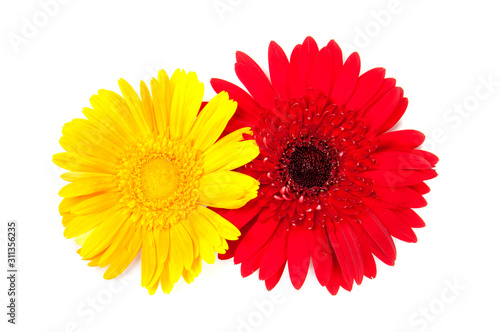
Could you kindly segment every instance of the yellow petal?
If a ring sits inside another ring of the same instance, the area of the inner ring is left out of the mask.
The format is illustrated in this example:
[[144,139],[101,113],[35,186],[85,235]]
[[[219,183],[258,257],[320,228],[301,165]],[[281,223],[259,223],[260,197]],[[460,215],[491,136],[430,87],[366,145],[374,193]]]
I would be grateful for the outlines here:
[[158,279],[155,283],[150,286],[147,286],[148,291],[149,295],[154,295],[156,292],[160,282],[160,279]]
[[175,225],[170,228],[170,243],[169,256],[168,260],[169,264],[170,281],[174,283],[178,281],[186,264],[189,259],[191,260],[188,264],[192,264],[192,248],[185,244],[186,239],[184,237],[188,235],[185,230],[178,225]]
[[[140,231],[140,227],[138,227],[136,231],[135,230],[134,235],[130,243],[127,243],[126,246],[127,251],[133,251],[137,246],[141,247],[142,245],[143,238],[142,237],[142,232]],[[132,213],[132,214],[129,218],[129,222],[137,225],[141,225],[141,221],[142,215],[138,213]]]
[[149,282],[146,286],[148,289],[158,283],[159,280],[164,268],[165,262],[168,256],[170,232],[167,230],[154,229],[153,232],[154,241],[155,245],[156,257],[156,269],[154,274]]
[[193,253],[194,257],[199,256],[199,249],[198,240],[196,234],[190,221],[188,220],[186,220],[181,223],[179,223],[186,231],[190,237],[193,245]]
[[[127,268],[137,255],[141,247],[141,243],[139,240],[135,242],[131,242],[128,250],[122,251],[120,255],[116,258],[115,258],[111,264],[107,269],[104,275],[104,279],[111,279],[116,277],[119,275]],[[140,232],[136,230],[135,234],[140,234]]]
[[199,250],[201,258],[207,262],[207,263],[212,264],[215,262],[215,247],[219,247],[221,243],[221,239],[219,235],[216,230],[203,214],[199,212],[199,210],[206,207],[199,206],[194,210],[190,212],[189,218],[190,224],[192,228],[196,234],[198,241]]
[[200,276],[199,275],[202,269],[202,264],[201,257],[197,257],[194,261],[192,266],[190,270],[194,277]]
[[118,94],[109,90],[102,89],[98,91],[98,94],[90,97],[90,102],[97,114],[96,116],[100,117],[104,121],[109,122],[108,127],[118,127],[124,134],[125,142],[135,143],[134,142],[141,138],[141,131],[136,121],[125,100]]
[[85,241],[92,232],[92,230],[89,231],[83,234],[76,237],[75,240],[76,243],[81,246],[83,245]]
[[241,234],[237,227],[236,227],[230,222],[212,210],[208,208],[202,206],[197,209],[210,223],[215,229],[222,238],[229,240],[237,240]]
[[120,126],[123,120],[117,115],[110,111],[101,109],[83,108],[82,112],[88,120],[93,126],[99,130],[103,137],[113,143],[112,148],[119,149],[124,145],[123,142],[132,142],[131,138],[133,137],[129,136],[125,129]]
[[200,186],[198,189],[199,195],[198,202],[201,204],[214,207],[230,209],[234,209],[242,207],[250,200],[256,197],[259,184],[257,180],[247,175],[236,172],[222,170],[203,176],[200,181]]
[[58,153],[53,156],[53,162],[58,166],[62,168],[70,171],[83,172],[98,172],[111,174],[114,173],[116,166],[114,163],[101,159],[89,156],[81,155],[77,153],[71,152],[61,152],[63,153]]
[[157,267],[157,254],[155,245],[154,240],[153,231],[143,228],[142,232],[143,236],[143,243],[141,257],[141,286],[146,287],[150,282],[154,274]]
[[165,262],[168,256],[169,245],[170,237],[170,233],[168,230],[164,230],[162,229],[154,233],[155,241],[156,245],[156,249],[158,253],[158,261],[163,265]]
[[74,207],[80,203],[88,199],[96,196],[100,194],[93,194],[91,195],[86,195],[75,197],[73,197],[63,198],[59,206],[59,211],[61,215],[65,213],[67,213],[71,212]]
[[91,177],[85,177],[78,180],[70,183],[62,188],[59,192],[60,197],[72,197],[91,194],[99,192],[110,192],[118,190],[115,179],[114,175],[104,174],[95,174]]
[[117,204],[119,200],[122,195],[121,193],[107,193],[94,196],[82,201],[77,204],[71,209],[72,213],[79,214],[83,214],[94,213],[102,211],[111,207]]
[[80,253],[83,259],[87,259],[103,251],[109,247],[120,229],[129,216],[124,214],[124,212],[120,210],[110,215],[110,217],[95,228],[91,235],[88,237],[84,244]]
[[87,265],[90,267],[94,267],[98,266],[98,263],[101,257],[102,257],[102,253],[101,253],[97,255],[90,260]]
[[117,145],[115,139],[115,132],[106,134],[106,131],[91,123],[91,121],[83,119],[75,119],[70,122],[65,124],[62,131],[63,136],[60,139],[60,144],[66,151],[78,153],[82,155],[92,156],[115,163],[123,152],[121,145]]
[[199,274],[201,270],[202,263],[201,261],[201,257],[197,256],[194,260],[191,268],[189,269],[185,269],[182,274],[184,281],[189,284],[194,281],[194,280]]
[[74,182],[78,180],[91,178],[103,176],[105,177],[109,177],[110,175],[105,173],[85,172],[68,172],[61,174],[61,178],[66,181],[70,182]]
[[133,249],[134,250],[129,252],[125,252],[118,256],[110,265],[106,270],[103,276],[103,278],[107,280],[112,279],[118,276],[127,268],[137,255],[140,249],[140,246],[138,246]]
[[157,127],[159,134],[163,134],[167,129],[169,125],[171,102],[171,91],[170,82],[169,78],[167,74],[164,70],[160,70],[158,76],[158,81],[154,77],[151,81],[151,85],[152,99],[155,112],[155,116]]
[[125,101],[129,109],[131,114],[135,121],[141,133],[146,138],[151,132],[145,119],[141,101],[139,97],[135,91],[128,82],[121,78],[118,82],[121,91]]
[[144,118],[147,124],[150,131],[153,132],[158,132],[156,121],[156,116],[155,118],[153,103],[150,91],[144,81],[141,81],[140,86],[140,90],[142,107],[144,115]]
[[[242,137],[241,130],[236,131],[225,136],[225,137],[218,141],[203,154],[204,167],[204,172],[207,174],[219,170],[231,170],[242,166],[253,160],[253,159],[259,155],[259,148],[254,140],[241,141]],[[238,140],[233,140],[232,136],[238,137]],[[246,130],[242,132],[248,133],[252,131]]]
[[112,263],[114,260],[119,259],[119,256],[126,252],[126,246],[132,239],[137,229],[136,225],[129,222],[125,222],[123,226],[119,231],[115,239],[108,249],[104,253],[101,258],[99,262],[99,267],[104,267]]
[[177,241],[177,246],[182,254],[183,258],[183,268],[190,268],[192,264],[193,260],[193,246],[191,238],[180,222],[179,224],[171,228],[170,236],[172,241]]
[[76,216],[75,214],[72,214],[68,212],[61,214],[63,218],[62,219],[62,225],[65,227],[67,227],[70,223]]
[[190,223],[198,239],[205,239],[210,245],[214,246],[218,246],[220,243],[220,236],[217,231],[210,222],[202,211],[207,208],[199,205],[190,213],[189,217]]
[[119,211],[119,207],[115,206],[97,213],[88,214],[84,215],[76,215],[71,221],[67,223],[64,233],[65,238],[71,238],[85,233],[93,229],[101,224],[101,223],[110,219]]
[[258,156],[260,152],[258,146],[254,140],[247,140],[239,143],[237,149],[241,152],[235,158],[224,166],[219,169],[221,170],[233,170],[242,166],[246,165]]
[[180,71],[178,70],[172,75],[172,79],[175,83],[170,114],[170,136],[174,139],[179,139],[187,136],[192,127],[200,108],[203,99],[204,89],[203,84],[199,82],[196,73],[192,72],[186,74],[184,70]]
[[202,110],[196,120],[191,131],[187,138],[193,141],[193,146],[203,152],[209,148],[219,137],[221,135],[229,120],[233,115],[237,107],[237,103],[229,99],[227,92],[221,92],[210,101]]
[[161,284],[161,285],[163,292],[169,294],[173,288],[174,283],[171,282],[170,279],[169,265],[168,260],[167,260],[164,265],[163,271],[160,278]]
[[200,256],[205,262],[209,264],[213,264],[215,261],[215,251],[213,245],[209,244],[207,240],[203,239],[200,238]]
[[215,248],[216,252],[220,254],[225,254],[228,248],[229,248],[228,245],[227,241],[225,239],[221,238],[221,244],[220,246]]

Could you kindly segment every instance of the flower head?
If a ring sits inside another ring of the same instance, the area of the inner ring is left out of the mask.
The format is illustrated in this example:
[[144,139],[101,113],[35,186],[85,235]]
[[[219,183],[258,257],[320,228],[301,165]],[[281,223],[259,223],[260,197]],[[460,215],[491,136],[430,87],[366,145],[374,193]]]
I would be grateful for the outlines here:
[[119,84],[123,97],[111,91],[101,90],[90,99],[93,109],[84,108],[85,119],[75,119],[64,126],[60,144],[67,151],[53,156],[54,163],[70,172],[63,174],[62,178],[70,182],[58,192],[63,199],[59,207],[65,229],[64,235],[68,238],[76,237],[77,243],[83,246],[78,252],[92,266],[108,267],[104,275],[106,279],[114,278],[124,271],[141,249],[142,284],[152,295],[160,284],[164,292],[169,292],[182,275],[188,284],[201,272],[201,259],[213,264],[215,257],[214,251],[224,253],[228,247],[226,240],[237,240],[240,231],[225,219],[206,206],[230,209],[242,207],[257,194],[258,182],[251,177],[231,170],[246,164],[260,153],[254,140],[243,140],[243,135],[252,133],[248,127],[231,132],[218,140],[228,121],[234,115],[237,104],[229,99],[227,93],[220,93],[207,104],[202,106],[204,88],[194,73],[177,70],[170,79],[164,71],[159,72],[158,78],[151,81],[152,95],[143,81],[140,87],[140,98],[126,81],[120,79]]
[[230,241],[228,252],[220,258],[234,258],[234,263],[241,263],[241,274],[246,277],[259,269],[259,278],[264,280],[268,289],[272,289],[280,279],[287,263],[292,284],[298,289],[303,285],[311,259],[318,282],[332,294],[336,294],[340,287],[350,291],[355,281],[359,285],[364,277],[373,278],[376,274],[374,255],[387,264],[393,265],[397,256],[393,237],[409,242],[418,241],[412,228],[423,227],[424,223],[412,209],[425,206],[426,202],[422,196],[430,190],[423,181],[433,178],[437,175],[433,168],[438,160],[432,153],[416,149],[425,140],[422,133],[412,130],[388,131],[396,124],[405,112],[408,102],[393,78],[385,78],[385,70],[381,68],[372,69],[360,76],[360,60],[357,53],[353,53],[343,63],[341,50],[333,40],[320,51],[313,38],[307,37],[303,44],[295,46],[289,61],[283,50],[273,41],[269,47],[269,79],[259,66],[246,54],[237,51],[236,74],[250,94],[233,84],[219,79],[212,79],[212,86],[217,92],[226,91],[238,104],[238,110],[227,126],[232,130],[248,126],[253,127],[255,139],[260,149],[260,156],[240,170],[261,182],[258,196],[243,208],[230,211],[217,210],[241,230],[243,236],[237,241]]

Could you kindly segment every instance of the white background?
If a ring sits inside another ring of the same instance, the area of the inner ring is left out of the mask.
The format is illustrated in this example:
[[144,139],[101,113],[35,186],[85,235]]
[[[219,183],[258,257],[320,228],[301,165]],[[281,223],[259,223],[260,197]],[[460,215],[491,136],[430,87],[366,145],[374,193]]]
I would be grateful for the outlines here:
[[[14,218],[19,224],[19,269],[18,326],[6,324],[6,278],[0,282],[0,330],[33,331],[118,331],[127,330],[196,331],[452,331],[499,331],[499,224],[498,207],[500,202],[499,157],[500,85],[499,9],[494,1],[369,0],[361,1],[272,1],[260,0],[134,1],[61,0],[45,23],[42,5],[50,0],[1,1],[0,10],[0,73],[1,109],[0,134],[1,154],[0,173],[1,269],[6,272],[5,223]],[[89,105],[88,98],[102,88],[118,91],[117,80],[122,77],[138,88],[140,79],[148,79],[163,67],[170,74],[178,67],[196,71],[206,87],[205,98],[214,96],[208,81],[214,76],[237,82],[233,69],[235,50],[245,51],[267,70],[267,47],[270,40],[276,40],[289,55],[293,46],[311,34],[322,47],[333,37],[344,50],[360,52],[363,71],[382,65],[404,90],[411,103],[399,127],[423,130],[429,140],[425,147],[439,155],[438,178],[430,182],[429,206],[419,211],[428,226],[416,231],[420,241],[415,245],[397,241],[398,258],[393,268],[378,262],[378,278],[332,297],[310,273],[301,291],[294,291],[287,274],[270,294],[255,274],[243,280],[238,267],[227,260],[203,267],[202,274],[191,286],[179,281],[171,294],[150,296],[140,285],[140,265],[137,259],[117,283],[102,280],[103,269],[87,267],[75,252],[77,247],[72,240],[65,240],[57,207],[60,200],[57,194],[64,182],[57,177],[62,172],[51,163],[52,154],[62,151],[58,144],[63,124],[81,115],[81,109]],[[38,23],[37,31],[26,32],[26,22]],[[216,11],[214,4],[230,6],[223,13]],[[11,42],[11,38],[25,38],[19,46]],[[93,298],[97,301],[96,310],[89,305]]]

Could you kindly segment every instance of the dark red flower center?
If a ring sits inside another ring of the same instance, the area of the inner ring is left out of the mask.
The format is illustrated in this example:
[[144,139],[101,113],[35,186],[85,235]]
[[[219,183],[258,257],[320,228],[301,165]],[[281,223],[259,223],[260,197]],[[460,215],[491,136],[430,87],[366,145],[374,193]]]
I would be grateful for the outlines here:
[[333,168],[328,155],[326,151],[322,151],[314,146],[300,146],[295,148],[290,157],[290,161],[288,165],[288,171],[291,179],[297,184],[306,188],[323,187],[330,177],[331,177]]
[[337,151],[330,146],[326,140],[318,139],[314,137],[300,137],[286,144],[281,160],[279,162],[282,182],[287,184],[289,192],[300,196],[303,192],[307,192],[311,194],[325,190],[335,182],[335,177],[337,173],[338,160]]

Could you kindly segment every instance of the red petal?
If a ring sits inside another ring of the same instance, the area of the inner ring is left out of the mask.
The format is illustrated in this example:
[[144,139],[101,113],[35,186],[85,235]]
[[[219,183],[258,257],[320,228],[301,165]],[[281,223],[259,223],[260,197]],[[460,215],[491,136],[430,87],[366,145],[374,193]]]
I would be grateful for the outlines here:
[[271,41],[268,51],[268,56],[270,75],[271,80],[272,84],[280,98],[280,99],[285,101],[290,100],[290,91],[289,87],[290,73],[290,67],[288,59],[285,53],[281,47],[275,42]]
[[291,72],[291,79],[292,83],[295,87],[292,90],[292,97],[297,98],[297,99],[305,95],[308,81],[313,62],[317,56],[319,51],[318,47],[315,41],[312,37],[306,37],[302,45],[295,48],[290,60]]
[[333,57],[330,51],[327,47],[323,47],[319,52],[312,66],[310,77],[308,86],[313,89],[317,90],[323,94],[328,95],[330,91],[332,82],[331,78],[333,73]]
[[[388,265],[393,266],[395,261],[395,256],[396,252],[389,252],[390,256],[386,254],[368,233],[359,222],[353,222],[351,225],[357,236],[362,244],[367,246],[369,252],[374,254],[377,257],[383,262]],[[376,274],[376,267],[375,269],[374,269]],[[367,272],[366,268],[364,272]]]
[[393,127],[401,118],[404,114],[407,108],[408,104],[408,99],[403,97],[403,94],[401,94],[401,99],[398,104],[398,105],[394,111],[384,124],[381,125],[378,130],[380,134],[381,133],[385,132]]
[[339,232],[338,228],[338,224],[331,224],[326,226],[326,228],[330,241],[332,247],[340,267],[340,270],[342,274],[342,279],[348,284],[353,282],[353,274],[350,267],[347,259],[347,255],[344,251],[341,243],[338,238],[337,232]]
[[231,83],[221,79],[212,78],[210,82],[215,92],[219,93],[222,91],[228,92],[230,98],[238,102],[238,109],[236,114],[240,116],[246,120],[251,122],[256,123],[259,116],[262,111],[261,108],[249,94],[245,91],[239,87]]
[[431,169],[423,171],[407,170],[402,169],[398,170],[391,170],[385,169],[383,170],[378,170],[363,172],[362,175],[370,178],[374,180],[374,184],[378,186],[387,187],[397,187],[410,186],[418,184],[425,180],[427,180],[436,177],[437,175],[436,171]]
[[364,266],[363,271],[364,269],[364,275],[369,278],[375,278],[377,271],[375,261],[371,250],[368,244],[364,241],[365,237],[358,233],[356,229],[353,225],[359,224],[357,220],[352,220],[351,226],[357,238],[361,248],[361,252],[363,257]]
[[299,90],[298,81],[298,76],[299,58],[300,50],[302,46],[299,44],[294,47],[294,48],[291,54],[290,59],[290,83],[289,88],[290,86],[291,99],[295,98],[297,99],[301,97]]
[[[264,208],[258,216],[258,221],[261,222],[262,222],[272,217],[278,213],[277,211],[274,211],[268,208]],[[274,202],[274,199],[273,200]]]
[[358,111],[370,101],[381,87],[384,81],[385,72],[386,72],[384,68],[375,68],[366,72],[359,77],[355,90],[349,101],[346,106],[346,110],[351,110]]
[[[333,71],[331,84],[331,88],[332,89],[340,72],[342,67],[343,67],[343,57],[342,52],[340,48],[337,43],[333,40],[330,40],[330,41],[327,46],[331,53],[333,58]],[[331,93],[331,90],[330,91],[328,95],[332,94]]]
[[244,53],[238,51],[236,54],[237,61],[235,65],[235,71],[238,77],[258,104],[263,107],[271,110],[274,106],[276,96],[275,96],[273,88],[267,76],[257,64],[254,60]]
[[266,279],[265,280],[266,289],[269,291],[273,289],[279,281],[280,280],[284,270],[285,266],[285,264],[283,264],[275,274],[274,274],[270,277]]
[[396,257],[396,249],[393,240],[387,230],[380,221],[374,213],[369,210],[367,212],[359,216],[360,221],[362,226],[374,241],[375,243],[381,250],[391,261],[395,261]]
[[346,278],[341,278],[340,282],[340,286],[346,290],[350,292],[352,290],[353,286],[353,281],[354,279],[352,278],[348,280],[344,279]]
[[234,263],[238,264],[248,259],[253,255],[269,241],[272,237],[279,223],[273,220],[269,219],[263,222],[255,222],[243,239],[239,245],[236,251],[234,258]]
[[235,114],[229,121],[225,129],[224,128],[224,132],[223,136],[224,136],[232,132],[242,128],[248,127],[252,127],[256,124],[256,120],[249,120],[248,121],[249,117],[242,118],[244,117],[239,116],[239,114],[243,114],[243,112],[242,108],[238,107]]
[[[411,188],[416,191],[422,195],[426,194],[430,192],[430,187],[426,184],[422,182],[423,183],[415,184],[417,185],[412,185]],[[437,173],[436,174],[437,176]]]
[[263,206],[258,197],[245,205],[241,208],[237,209],[232,209],[210,208],[214,211],[223,217],[228,220],[235,226],[239,229],[243,228],[250,220],[260,213],[263,208]]
[[291,281],[294,288],[299,289],[301,288],[306,278],[310,263],[310,257],[307,239],[309,238],[306,232],[314,232],[301,226],[295,226],[290,229],[287,250],[288,264],[288,268]]
[[229,247],[224,254],[218,254],[218,259],[223,260],[227,260],[233,258],[238,245],[241,240],[241,238],[237,239],[239,240],[231,241],[227,241]]
[[229,259],[234,257],[235,252],[238,247],[238,246],[247,233],[251,227],[252,223],[249,223],[240,229],[241,234],[239,238],[237,240],[233,241],[227,241],[229,249],[223,254],[219,254],[218,257],[219,259],[224,260]]
[[422,219],[416,212],[411,209],[403,209],[399,210],[394,210],[395,213],[412,228],[421,228],[425,226],[425,222]]
[[377,130],[381,133],[380,126],[386,122],[395,110],[398,105],[400,98],[402,94],[402,89],[398,87],[395,87],[390,90],[372,107],[368,111],[365,115],[364,118],[368,123],[370,131]]
[[423,170],[419,170],[419,172],[423,173],[427,179],[428,180],[437,177],[438,173],[433,169],[425,169]]
[[259,273],[259,278],[262,280],[269,278],[278,271],[281,267],[286,262],[287,258],[287,242],[289,233],[282,228],[275,233],[272,239],[268,250],[264,257]]
[[208,103],[207,101],[203,101],[200,106],[200,109],[198,113],[199,114],[204,108]]
[[355,52],[349,56],[341,70],[334,84],[329,98],[331,102],[340,106],[344,106],[347,102],[351,96],[355,88],[356,84],[358,80],[360,69],[360,61],[359,54]]
[[399,130],[401,131],[396,131],[385,133],[379,136],[380,141],[377,147],[378,150],[387,149],[413,149],[419,146],[423,143],[425,139],[425,135],[419,131],[413,130]]
[[425,207],[427,204],[426,200],[419,193],[412,189],[408,187],[382,187],[372,186],[375,191],[379,200],[387,202],[394,204],[403,208],[416,208]]
[[382,151],[373,153],[372,158],[376,161],[372,166],[373,169],[399,169],[403,170],[410,169],[429,169],[433,167],[433,165],[420,155],[419,150],[403,151],[396,151],[386,150]]
[[320,285],[325,286],[329,282],[332,266],[332,253],[330,249],[326,232],[324,228],[316,226],[312,232],[308,232],[309,238],[308,236],[309,250],[311,256],[316,276]]
[[341,276],[341,271],[340,266],[337,260],[333,257],[331,276],[329,281],[327,285],[327,289],[332,295],[336,295],[337,294],[340,287],[342,277]]
[[422,150],[412,150],[411,153],[415,154],[424,158],[430,163],[432,167],[436,166],[436,165],[439,160],[439,159],[437,156],[430,152]]
[[369,103],[364,106],[360,113],[361,114],[363,115],[370,111],[371,109],[380,99],[382,97],[390,90],[395,87],[396,83],[396,80],[392,78],[385,78],[381,87],[376,94]]
[[256,271],[261,265],[265,254],[266,253],[268,248],[269,248],[270,241],[268,241],[262,248],[249,259],[241,263],[241,273],[242,277],[246,277],[250,275]]
[[341,243],[342,249],[348,261],[352,271],[354,279],[358,285],[361,283],[364,273],[363,269],[364,265],[360,246],[357,238],[347,221],[341,221],[338,228],[337,237],[340,243]]
[[373,211],[375,213],[391,235],[403,241],[413,243],[417,243],[417,238],[410,226],[406,223],[395,213],[391,210],[374,207],[370,207]]

